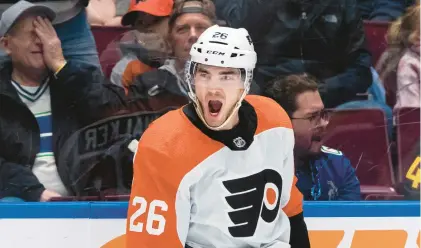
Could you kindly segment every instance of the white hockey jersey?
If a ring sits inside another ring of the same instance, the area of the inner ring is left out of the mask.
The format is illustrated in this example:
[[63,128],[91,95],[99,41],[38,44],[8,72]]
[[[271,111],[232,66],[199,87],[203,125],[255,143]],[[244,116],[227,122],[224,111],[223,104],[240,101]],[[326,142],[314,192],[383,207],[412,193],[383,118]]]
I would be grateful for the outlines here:
[[[288,217],[302,212],[302,196],[295,187],[293,150],[294,144],[294,136],[290,121],[284,110],[276,103],[270,99],[258,96],[248,96],[240,111],[240,124],[232,131],[212,131],[203,129],[186,114],[186,107],[168,113],[151,124],[140,140],[134,162],[134,178],[131,197],[129,205],[125,242],[127,248],[162,248],[167,247],[216,248],[264,247],[289,248],[290,226]],[[248,108],[249,112],[241,111]]]

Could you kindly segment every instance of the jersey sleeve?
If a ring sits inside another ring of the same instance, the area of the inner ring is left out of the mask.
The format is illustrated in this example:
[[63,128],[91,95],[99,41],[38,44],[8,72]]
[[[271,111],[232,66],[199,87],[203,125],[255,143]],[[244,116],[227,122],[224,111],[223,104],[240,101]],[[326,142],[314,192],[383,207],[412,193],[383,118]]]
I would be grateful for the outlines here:
[[293,154],[294,140],[290,141],[292,144],[284,161],[284,168],[285,172],[284,179],[285,183],[290,183],[290,185],[284,186],[283,184],[283,195],[287,193],[289,197],[287,203],[282,205],[282,209],[289,219],[290,225],[290,242],[291,248],[310,248],[310,243],[306,224],[304,220],[303,211],[303,196],[296,186],[297,179],[295,175],[294,156]]
[[287,204],[284,206],[283,210],[289,218],[297,215],[303,212],[303,196],[302,194],[299,190],[296,185],[297,179],[294,175],[293,182],[290,193],[290,198]]
[[[151,147],[142,144],[147,143],[142,137],[137,150],[134,161],[134,175],[130,200],[129,204],[126,231],[126,248],[174,247],[175,248],[183,248],[186,239],[190,216],[190,204],[188,195],[179,196],[178,188],[179,182],[178,178],[182,177],[176,169],[175,162],[168,157],[165,153]],[[176,210],[176,198],[177,200],[177,208],[182,208]]]
[[258,112],[261,108],[265,110],[262,115],[267,117],[268,113],[270,117],[268,123],[271,123],[265,128],[267,129],[275,127],[285,127],[285,133],[281,139],[285,146],[285,150],[284,157],[282,161],[282,178],[283,182],[282,187],[281,206],[288,217],[294,216],[303,212],[303,196],[296,186],[297,179],[295,176],[294,160],[293,151],[295,142],[294,135],[292,128],[292,124],[290,119],[285,111],[277,102],[272,99],[260,96],[252,95],[248,95],[247,100],[251,102]]
[[284,138],[284,143],[287,144],[285,148],[286,148],[284,155],[284,159],[282,161],[283,165],[282,176],[282,185],[281,206],[282,208],[286,207],[289,202],[291,202],[291,198],[295,192],[292,192],[293,186],[292,188],[295,175],[294,170],[294,158],[293,154],[294,142],[294,137],[292,129],[289,129],[286,134]]

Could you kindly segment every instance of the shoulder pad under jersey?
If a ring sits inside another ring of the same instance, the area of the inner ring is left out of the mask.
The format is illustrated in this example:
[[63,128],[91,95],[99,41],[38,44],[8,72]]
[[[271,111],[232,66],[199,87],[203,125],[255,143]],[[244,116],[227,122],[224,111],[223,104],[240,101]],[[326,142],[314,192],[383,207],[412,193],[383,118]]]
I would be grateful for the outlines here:
[[338,156],[342,156],[343,154],[342,152],[325,146],[322,146],[321,149],[322,152],[325,153],[336,155]]

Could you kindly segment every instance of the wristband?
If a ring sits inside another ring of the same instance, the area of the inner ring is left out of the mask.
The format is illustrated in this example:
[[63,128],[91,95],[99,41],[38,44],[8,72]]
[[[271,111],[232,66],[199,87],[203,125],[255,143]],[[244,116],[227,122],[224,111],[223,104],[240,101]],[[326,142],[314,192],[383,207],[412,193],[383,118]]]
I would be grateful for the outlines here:
[[58,68],[54,74],[55,77],[57,77],[57,74],[64,68],[67,63],[67,60],[63,65]]

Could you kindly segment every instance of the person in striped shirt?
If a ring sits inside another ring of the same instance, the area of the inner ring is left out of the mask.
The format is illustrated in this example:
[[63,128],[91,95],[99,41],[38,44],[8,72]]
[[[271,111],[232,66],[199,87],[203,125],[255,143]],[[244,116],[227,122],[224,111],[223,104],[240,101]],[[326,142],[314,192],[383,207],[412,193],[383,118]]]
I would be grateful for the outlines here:
[[0,63],[0,200],[9,197],[16,197],[26,201],[49,201],[54,197],[73,195],[77,193],[69,175],[72,171],[68,164],[70,158],[63,156],[65,152],[61,149],[69,137],[78,129],[103,117],[108,112],[117,111],[126,107],[124,90],[111,84],[105,84],[103,75],[97,67],[82,65],[74,61],[65,59],[60,40],[52,24],[56,15],[53,10],[42,5],[36,5],[26,1],[19,1],[4,12],[0,20],[0,44],[12,61]]
[[[56,17],[52,23],[61,42],[64,56],[67,60],[71,60],[80,63],[92,65],[100,68],[100,64],[96,47],[96,44],[88,21],[86,8],[88,5],[90,0],[29,0],[27,1],[50,8],[56,13]],[[0,15],[7,9],[22,0],[0,0]],[[0,60],[3,61],[8,60],[4,50],[0,48]]]

